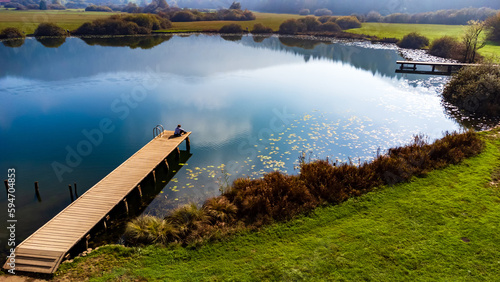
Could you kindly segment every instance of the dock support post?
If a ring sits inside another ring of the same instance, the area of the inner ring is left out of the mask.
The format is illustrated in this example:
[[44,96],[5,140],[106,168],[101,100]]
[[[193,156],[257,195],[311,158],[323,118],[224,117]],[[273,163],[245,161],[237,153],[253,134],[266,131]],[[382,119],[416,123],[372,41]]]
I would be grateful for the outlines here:
[[35,192],[38,202],[41,202],[42,201],[41,198],[39,191],[39,185],[37,180],[34,184],[35,186]]
[[85,238],[86,240],[86,251],[89,247],[89,239],[91,238],[90,234],[87,234]]
[[110,218],[110,216],[108,215],[106,215],[103,221],[104,229],[107,230],[107,222]]
[[140,185],[136,186],[138,187],[138,191],[141,198],[141,200],[143,196],[142,192],[141,187]]
[[68,187],[70,193],[71,201],[72,203],[74,200],[72,189],[71,184],[69,184]]
[[9,187],[8,182],[8,180],[4,180],[4,182],[6,190],[7,196],[9,194],[8,191]]
[[154,182],[156,185],[156,179],[155,170],[152,171]]
[[189,153],[190,151],[190,140],[188,136],[186,139],[186,149]]
[[127,215],[129,214],[129,209],[128,204],[126,199],[127,198],[123,199],[123,203],[124,203]]
[[75,181],[74,183],[74,187],[75,199],[78,198],[77,189],[77,185]]
[[165,158],[164,161],[166,165],[167,170],[167,174],[170,170],[167,158]]
[[179,147],[176,147],[176,151],[175,149],[176,155],[176,161],[179,161],[180,159],[180,151]]

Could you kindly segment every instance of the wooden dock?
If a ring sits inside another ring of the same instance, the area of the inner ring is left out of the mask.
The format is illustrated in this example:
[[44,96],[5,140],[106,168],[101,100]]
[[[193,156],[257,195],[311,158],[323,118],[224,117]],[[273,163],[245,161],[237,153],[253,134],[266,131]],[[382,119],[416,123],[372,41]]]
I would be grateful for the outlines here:
[[[178,157],[180,153],[179,146],[186,139],[186,150],[190,150],[189,136],[191,131],[180,137],[173,137],[173,131],[159,131],[159,135],[147,144],[114,170],[25,240],[15,248],[15,271],[22,271],[42,273],[54,273],[64,258],[74,246],[83,240],[88,244],[91,229],[107,220],[108,215],[117,205],[123,205],[128,210],[126,198],[134,189],[138,189],[141,196],[140,183],[151,174],[156,182],[155,169],[160,163],[164,162],[168,165],[166,159],[173,151]],[[7,261],[4,265],[4,269],[11,269]]]
[[[467,66],[475,66],[478,64],[454,63],[447,63],[431,62],[409,61],[397,61],[396,63],[401,66],[396,69],[396,73],[409,73],[416,74],[439,75],[451,75],[459,71],[462,67]],[[426,68],[418,68],[426,65]]]

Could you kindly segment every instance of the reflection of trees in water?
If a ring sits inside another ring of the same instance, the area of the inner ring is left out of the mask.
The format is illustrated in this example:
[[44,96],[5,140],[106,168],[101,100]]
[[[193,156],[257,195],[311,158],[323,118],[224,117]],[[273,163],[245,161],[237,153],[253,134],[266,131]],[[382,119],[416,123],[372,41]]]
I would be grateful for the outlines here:
[[370,71],[374,74],[380,74],[384,76],[392,77],[401,76],[395,73],[396,65],[396,61],[402,59],[393,49],[384,49],[366,48],[359,46],[349,45],[342,43],[334,43],[315,40],[308,40],[291,37],[272,37],[265,40],[256,41],[255,39],[251,40],[242,40],[243,44],[254,47],[265,48],[292,53],[296,55],[302,55],[306,62],[312,59],[328,59],[334,61],[347,63],[357,68]]
[[442,104],[445,110],[445,115],[454,120],[458,123],[465,128],[477,130],[482,130],[494,127],[500,123],[500,116],[496,117],[489,117],[481,115],[468,112],[467,111],[458,109],[458,107],[449,103],[443,101]]
[[270,35],[256,35],[252,36],[254,42],[259,43],[263,42],[266,39],[270,37]]
[[221,39],[222,38],[227,41],[238,41],[242,40],[242,35],[221,35]]
[[25,40],[24,38],[19,38],[21,39],[14,39],[6,40],[2,41],[2,44],[7,47],[16,48],[22,46],[24,44]]
[[327,44],[332,44],[329,42],[327,42],[315,40],[304,40],[299,38],[293,37],[279,37],[279,41],[284,45],[290,47],[297,47],[310,50],[315,48],[318,45],[322,43]]
[[57,48],[66,42],[66,37],[37,37],[36,40],[42,44],[44,46],[50,48]]
[[96,45],[100,46],[121,47],[129,47],[132,49],[140,48],[143,49],[150,49],[158,45],[171,39],[172,35],[166,36],[134,36],[112,37],[106,38],[92,37],[80,38],[87,44],[92,46]]

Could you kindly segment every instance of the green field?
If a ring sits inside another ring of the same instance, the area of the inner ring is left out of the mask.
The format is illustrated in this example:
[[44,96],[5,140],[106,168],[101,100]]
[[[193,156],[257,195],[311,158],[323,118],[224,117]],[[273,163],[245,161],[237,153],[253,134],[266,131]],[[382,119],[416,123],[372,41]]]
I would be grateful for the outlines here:
[[65,29],[73,30],[77,28],[85,22],[91,21],[96,19],[108,17],[115,13],[99,12],[86,12],[83,10],[49,10],[45,11],[35,10],[20,11],[12,10],[0,10],[0,30],[7,27],[16,27],[28,34],[33,33],[37,27],[39,23],[46,22],[53,22]]
[[384,187],[360,197],[351,199],[339,205],[319,208],[313,213],[288,222],[267,227],[259,232],[246,233],[235,236],[224,242],[210,243],[198,248],[188,248],[176,247],[172,249],[156,246],[141,248],[128,248],[116,246],[103,247],[87,256],[61,266],[54,279],[81,281],[89,278],[93,281],[292,281],[300,280],[367,281],[496,281],[500,275],[500,197],[499,181],[500,177],[500,134],[498,130],[485,136],[487,143],[485,151],[478,156],[438,171],[434,171],[422,178],[415,178],[412,182],[390,187]]
[[[403,24],[381,23],[363,23],[361,28],[347,30],[347,32],[376,36],[380,38],[395,38],[400,39],[407,34],[413,32],[417,32],[427,37],[431,41],[446,35],[459,38],[464,30],[465,26],[455,25],[444,25],[422,24]],[[488,44],[482,49],[480,49],[479,53],[484,56],[495,56],[500,57],[500,45],[488,41]]]
[[[85,22],[107,17],[115,13],[99,12],[86,12],[83,10],[65,10],[61,11],[53,10],[43,11],[35,10],[21,11],[0,9],[0,30],[6,27],[16,27],[28,34],[32,34],[40,22],[55,22],[64,29],[73,30]],[[407,24],[371,23],[364,23],[361,28],[347,30],[348,32],[375,36],[382,38],[401,38],[405,35],[411,32],[418,32],[428,37],[431,41],[442,36],[447,35],[459,37],[465,26],[449,25]],[[161,31],[164,32],[194,32],[217,31],[224,25],[231,23],[236,23],[241,25],[245,29],[251,30],[256,23],[261,23],[277,31],[281,23],[290,18],[297,18],[304,17],[294,14],[284,14],[262,13],[255,12],[256,20],[252,21],[217,21],[195,22],[174,22],[172,29]],[[500,57],[500,44],[490,43],[479,51],[483,56],[495,56]]]

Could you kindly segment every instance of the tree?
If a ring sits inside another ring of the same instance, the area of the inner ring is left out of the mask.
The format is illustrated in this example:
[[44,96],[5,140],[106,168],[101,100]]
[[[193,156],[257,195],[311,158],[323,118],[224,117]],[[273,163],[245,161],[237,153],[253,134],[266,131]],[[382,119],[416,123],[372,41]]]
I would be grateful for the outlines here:
[[39,9],[42,10],[47,10],[47,4],[45,0],[41,0],[39,5]]
[[464,34],[461,38],[465,48],[464,53],[464,63],[471,63],[475,61],[476,57],[477,51],[485,46],[486,42],[479,38],[481,34],[485,27],[485,23],[478,21],[469,21]]
[[491,17],[486,20],[486,24],[488,31],[488,39],[492,40],[493,41],[500,41],[500,13],[499,13],[496,15]]
[[241,10],[241,3],[237,2],[233,2],[229,8],[229,9],[240,10]]

